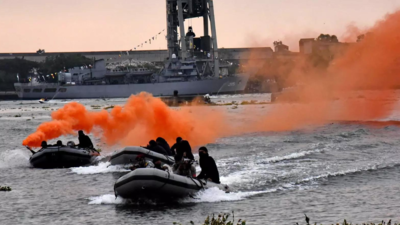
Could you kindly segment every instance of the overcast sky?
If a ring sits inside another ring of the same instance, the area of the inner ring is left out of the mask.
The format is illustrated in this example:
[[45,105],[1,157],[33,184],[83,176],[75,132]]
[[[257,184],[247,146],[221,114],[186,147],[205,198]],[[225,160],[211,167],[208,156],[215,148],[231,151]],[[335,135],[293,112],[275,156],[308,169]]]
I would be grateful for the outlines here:
[[[90,51],[113,50],[127,50],[132,49],[162,31],[166,25],[165,0],[0,0],[0,52],[33,52],[40,48],[48,51]],[[280,40],[289,45],[291,50],[297,51],[299,38],[315,37],[322,33],[336,34],[340,40],[350,23],[362,28],[370,27],[378,20],[383,19],[386,14],[400,9],[400,0],[214,0],[218,35],[219,47],[238,47],[271,46],[274,40]],[[156,40],[140,49],[166,49],[165,32]],[[191,23],[197,36],[202,34],[200,27],[202,19],[193,19]]]

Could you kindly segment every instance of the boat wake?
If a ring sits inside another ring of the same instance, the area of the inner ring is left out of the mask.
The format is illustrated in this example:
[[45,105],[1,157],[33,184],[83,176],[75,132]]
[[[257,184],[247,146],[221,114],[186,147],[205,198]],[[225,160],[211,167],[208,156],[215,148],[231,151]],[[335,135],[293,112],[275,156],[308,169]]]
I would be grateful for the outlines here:
[[213,187],[197,193],[196,195],[192,197],[188,197],[179,201],[182,203],[200,203],[205,202],[209,203],[214,202],[238,201],[243,200],[249,197],[261,194],[276,192],[278,190],[276,189],[272,189],[261,191],[235,192],[226,193],[216,187]]
[[[257,191],[236,191],[228,193],[215,187],[200,191],[194,196],[184,198],[178,200],[178,203],[184,204],[187,203],[213,203],[218,202],[239,201],[250,198],[254,196],[282,191],[310,188],[319,181],[334,177],[343,176],[372,171],[392,168],[399,165],[399,164],[394,163],[386,166],[372,165],[361,168],[350,169],[341,171],[324,173],[319,175],[311,176],[291,182],[279,184],[275,187]],[[145,199],[140,201],[134,201],[118,197],[117,198],[112,194],[107,194],[99,196],[91,197],[90,196],[88,204],[101,205],[139,205],[143,204],[148,205],[155,205],[158,203],[149,199]],[[237,187],[247,182],[243,179],[241,182],[237,182]],[[226,177],[221,177],[221,180],[226,180]]]
[[74,173],[82,175],[95,174],[107,173],[118,172],[128,172],[132,170],[127,169],[120,165],[111,165],[111,163],[109,162],[99,162],[98,165],[91,166],[85,167],[79,167],[69,168],[71,169],[71,173]]
[[88,204],[93,205],[119,205],[128,204],[129,202],[129,201],[120,197],[117,197],[116,199],[115,195],[111,194],[106,194],[104,195],[93,197],[88,198],[89,202]]
[[26,150],[19,149],[15,149],[13,150],[7,150],[0,152],[0,168],[4,168],[23,167],[30,167],[29,163],[30,153]]

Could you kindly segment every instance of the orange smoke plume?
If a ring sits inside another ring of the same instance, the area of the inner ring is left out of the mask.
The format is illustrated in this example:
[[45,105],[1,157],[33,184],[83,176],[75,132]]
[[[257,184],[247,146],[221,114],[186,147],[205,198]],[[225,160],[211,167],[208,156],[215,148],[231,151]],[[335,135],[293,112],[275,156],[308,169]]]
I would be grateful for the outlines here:
[[[277,95],[277,102],[285,100],[289,101],[293,104],[276,104],[259,120],[254,124],[245,124],[242,129],[249,132],[256,131],[273,131],[297,129],[307,125],[318,125],[340,120],[363,121],[383,118],[391,113],[396,102],[394,89],[400,87],[400,43],[399,39],[400,33],[400,11],[389,15],[383,20],[379,22],[367,32],[364,39],[356,43],[326,43],[315,41],[312,55],[295,55],[291,57],[286,54],[276,54],[265,66],[261,66],[255,52],[253,61],[243,63],[246,70],[258,68],[257,74],[261,74],[270,79],[275,79],[280,87],[292,87],[292,91],[288,89]],[[349,33],[356,33],[361,30],[351,27]]]
[[62,108],[52,113],[52,121],[41,124],[34,133],[30,135],[23,141],[23,145],[27,146],[36,147],[40,146],[41,142],[56,138],[62,135],[74,134],[78,130],[83,130],[88,133],[92,132],[102,137],[104,142],[109,145],[120,144],[125,146],[130,145],[134,145],[147,144],[149,140],[159,137],[165,138],[169,143],[173,143],[178,136],[188,140],[194,145],[198,145],[208,143],[213,141],[221,135],[224,122],[222,115],[217,111],[211,111],[200,107],[186,108],[182,108],[178,110],[174,110],[170,108],[158,98],[155,98],[144,92],[129,98],[124,106],[116,106],[109,112],[105,110],[98,112],[87,111],[84,105],[75,102],[67,104]]

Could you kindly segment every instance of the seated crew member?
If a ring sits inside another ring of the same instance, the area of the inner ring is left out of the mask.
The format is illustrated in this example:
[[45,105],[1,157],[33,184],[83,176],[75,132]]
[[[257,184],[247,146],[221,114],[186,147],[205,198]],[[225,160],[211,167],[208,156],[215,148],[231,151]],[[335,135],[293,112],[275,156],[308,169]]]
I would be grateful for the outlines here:
[[42,141],[41,144],[42,149],[45,148],[49,147],[48,146],[46,141]]
[[211,181],[215,183],[220,183],[219,174],[216,164],[213,158],[208,155],[208,149],[204,146],[199,148],[199,152],[200,162],[201,172],[198,176],[199,179],[205,179]]
[[166,171],[167,170],[169,170],[169,167],[165,165],[162,165],[162,163],[160,159],[155,159],[153,160],[154,168]]
[[172,156],[173,155],[172,153],[169,145],[165,139],[161,137],[159,137],[156,139],[156,143],[163,148],[164,148],[165,152],[166,151],[168,155]]
[[191,159],[189,160],[194,160],[194,156],[193,156],[191,147],[188,141],[186,140],[181,140],[177,146],[176,149],[176,154],[178,154],[184,156],[186,158]]
[[154,168],[154,164],[151,162],[146,160],[145,155],[141,154],[136,157],[134,165],[131,166],[130,169],[133,170],[140,168]]
[[68,147],[74,148],[75,147],[75,143],[72,141],[68,141],[67,144]]
[[79,137],[77,138],[79,138],[79,142],[78,146],[81,148],[88,148],[92,149],[94,148],[93,144],[91,140],[88,136],[84,134],[82,130],[79,130],[78,133]]
[[149,144],[146,148],[152,151],[156,152],[160,154],[167,155],[167,153],[165,149],[158,145],[156,141],[152,140],[149,143]]
[[182,159],[184,158],[180,155],[178,154],[173,158],[175,158],[175,162],[173,166],[173,173],[179,175],[191,177],[195,178],[196,176],[196,168],[192,165],[192,161],[188,159]]
[[65,147],[65,145],[63,145],[61,140],[58,140],[54,146],[63,147]]

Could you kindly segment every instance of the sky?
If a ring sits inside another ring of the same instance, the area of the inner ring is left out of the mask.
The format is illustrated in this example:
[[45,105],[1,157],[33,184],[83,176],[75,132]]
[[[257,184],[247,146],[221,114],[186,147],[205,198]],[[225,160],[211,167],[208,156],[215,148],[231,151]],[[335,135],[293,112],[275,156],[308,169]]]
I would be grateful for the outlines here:
[[[48,52],[95,51],[126,50],[133,49],[156,35],[166,27],[166,5],[165,0],[0,0],[0,52],[4,53],[19,52],[35,52],[39,49],[44,49]],[[365,29],[372,26],[387,14],[400,9],[400,0],[228,0],[214,0],[218,42],[220,48],[243,47],[271,47],[273,41],[279,40],[288,45],[292,51],[298,51],[298,42],[300,38],[315,38],[321,33],[336,34],[340,39],[346,34],[349,24]],[[150,44],[146,44],[136,50],[159,49],[166,49],[165,30]],[[191,24],[197,36],[202,35],[202,18],[187,21],[186,29]]]

